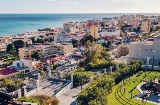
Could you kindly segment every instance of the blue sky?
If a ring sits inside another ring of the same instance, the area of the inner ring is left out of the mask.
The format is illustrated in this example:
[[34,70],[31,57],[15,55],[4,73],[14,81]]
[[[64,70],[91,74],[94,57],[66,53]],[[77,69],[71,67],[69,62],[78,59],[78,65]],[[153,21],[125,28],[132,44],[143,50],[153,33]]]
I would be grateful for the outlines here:
[[160,0],[0,0],[0,13],[160,13]]

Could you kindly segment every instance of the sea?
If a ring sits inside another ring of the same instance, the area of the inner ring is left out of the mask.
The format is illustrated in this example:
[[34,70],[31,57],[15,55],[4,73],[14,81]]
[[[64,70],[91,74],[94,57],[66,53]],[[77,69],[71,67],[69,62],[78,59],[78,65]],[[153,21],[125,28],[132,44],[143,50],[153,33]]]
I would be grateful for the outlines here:
[[[117,13],[111,14],[106,13],[102,14],[94,14],[87,13],[83,14],[0,14],[0,36],[8,36],[13,35],[30,32],[35,31],[37,31],[37,29],[50,28],[54,28],[63,27],[63,23],[68,22],[77,22],[84,21],[88,20],[95,19],[110,18],[117,16],[128,15],[135,15],[137,14],[126,13],[128,14]],[[154,14],[149,13],[144,15],[160,15],[160,14]]]

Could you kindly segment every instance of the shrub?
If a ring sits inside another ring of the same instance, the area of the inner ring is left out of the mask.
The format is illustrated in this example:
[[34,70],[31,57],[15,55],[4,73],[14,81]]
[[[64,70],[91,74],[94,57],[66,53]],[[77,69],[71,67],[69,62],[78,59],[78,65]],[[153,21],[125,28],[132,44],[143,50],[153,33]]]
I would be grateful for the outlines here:
[[41,105],[39,101],[32,97],[22,97],[17,100],[19,101],[25,102],[38,103],[36,104]]
[[40,105],[50,105],[48,104],[53,105],[59,105],[59,100],[55,98],[49,96],[43,95],[36,95],[34,96],[30,96],[33,98],[37,100],[42,104]]
[[139,71],[141,66],[141,62],[139,61],[133,61],[130,65],[120,64],[120,66],[119,70],[116,71],[112,73],[106,73],[101,77],[100,77],[93,81],[91,85],[89,86],[78,95],[78,105],[107,105],[107,97],[108,95],[111,91],[113,86],[119,82],[124,78],[129,75],[133,74]]

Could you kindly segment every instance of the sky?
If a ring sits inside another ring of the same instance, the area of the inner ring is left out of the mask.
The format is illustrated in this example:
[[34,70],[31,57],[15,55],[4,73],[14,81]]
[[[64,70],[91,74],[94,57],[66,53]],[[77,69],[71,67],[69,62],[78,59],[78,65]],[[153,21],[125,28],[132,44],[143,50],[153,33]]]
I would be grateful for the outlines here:
[[0,0],[0,13],[160,13],[160,0]]

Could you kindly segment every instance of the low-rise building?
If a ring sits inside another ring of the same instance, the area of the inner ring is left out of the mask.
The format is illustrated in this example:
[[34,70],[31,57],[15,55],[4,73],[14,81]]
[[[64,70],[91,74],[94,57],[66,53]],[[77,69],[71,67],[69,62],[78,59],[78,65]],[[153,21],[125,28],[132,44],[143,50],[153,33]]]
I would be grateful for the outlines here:
[[32,56],[32,53],[36,51],[40,51],[44,59],[45,58],[52,56],[59,55],[63,55],[69,53],[71,53],[73,50],[73,45],[71,44],[66,44],[54,43],[50,43],[48,44],[42,44],[44,45],[40,44],[38,45],[34,45],[24,48],[20,48],[19,51],[19,55],[20,59],[32,59],[31,54]]
[[0,52],[5,52],[7,49],[7,45],[12,43],[12,41],[11,37],[2,37],[4,36],[0,37]]
[[104,37],[111,36],[109,37],[114,36],[119,36],[120,34],[120,30],[121,29],[117,28],[108,27],[110,28],[105,27],[107,28],[102,28],[101,32],[99,34],[102,36],[100,37]]
[[55,35],[54,38],[54,42],[57,43],[70,43],[71,42],[73,38],[69,35]]

